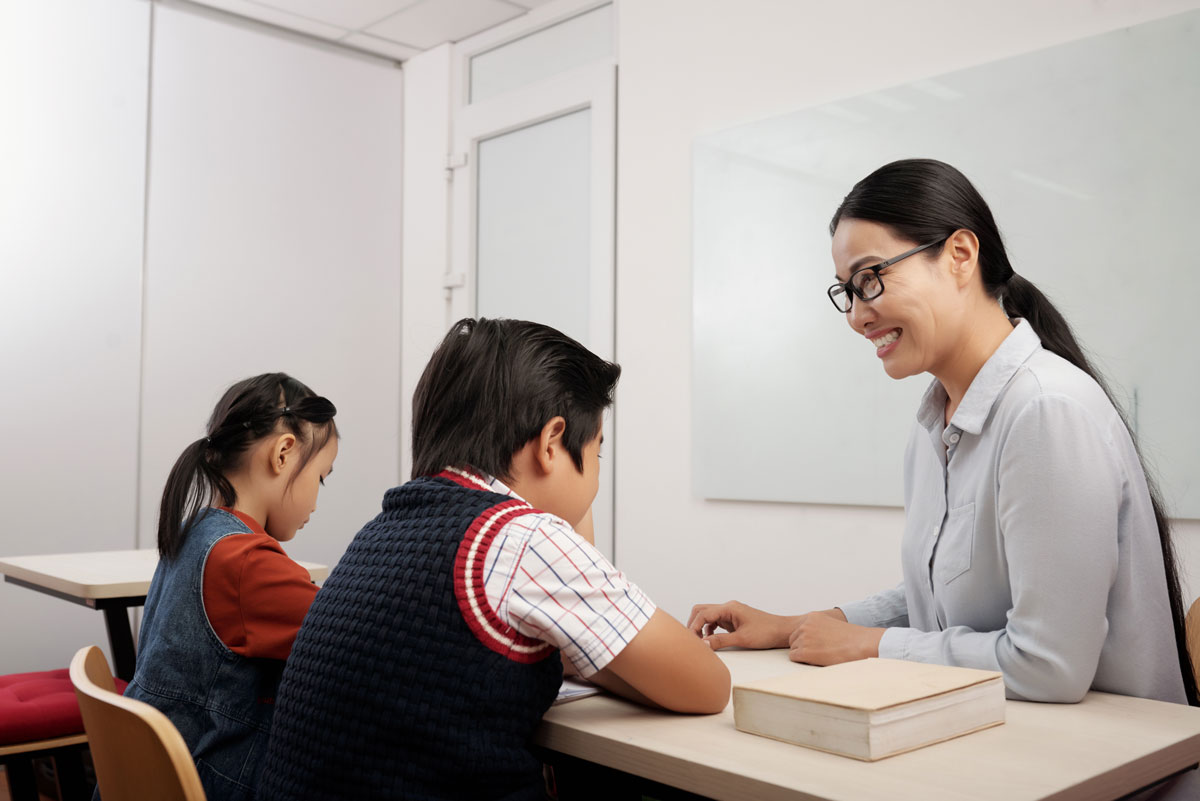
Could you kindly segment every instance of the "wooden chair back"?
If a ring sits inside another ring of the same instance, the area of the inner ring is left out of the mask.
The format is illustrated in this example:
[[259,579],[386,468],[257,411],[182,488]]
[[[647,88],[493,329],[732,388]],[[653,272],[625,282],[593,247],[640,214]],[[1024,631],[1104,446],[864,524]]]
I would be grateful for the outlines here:
[[1185,627],[1187,648],[1191,661],[1193,673],[1199,686],[1200,684],[1200,598],[1197,598],[1190,607],[1185,618]]
[[150,705],[118,694],[107,661],[98,647],[89,646],[79,650],[72,660],[69,671],[79,703],[92,755],[98,785],[104,801],[142,801],[149,798],[158,801],[205,801],[205,795],[189,751],[180,733],[165,715]]

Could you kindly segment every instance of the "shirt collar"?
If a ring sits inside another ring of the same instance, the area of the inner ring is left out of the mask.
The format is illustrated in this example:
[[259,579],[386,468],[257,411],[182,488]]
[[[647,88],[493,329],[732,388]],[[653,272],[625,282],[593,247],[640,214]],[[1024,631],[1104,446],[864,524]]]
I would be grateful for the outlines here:
[[523,498],[498,478],[470,468],[463,469],[452,467],[447,467],[444,472],[451,473],[482,489],[504,495],[525,502]]
[[263,534],[267,534],[264,528],[254,518],[243,512],[230,507],[223,506],[218,508],[235,516],[249,528],[254,533]]
[[[1004,388],[1016,372],[1041,346],[1040,339],[1026,320],[1020,319],[1015,327],[985,363],[973,380],[950,421],[950,425],[960,430],[976,435],[980,433],[993,406]],[[916,419],[922,426],[931,431],[943,418],[947,396],[944,388],[936,378],[924,394]]]

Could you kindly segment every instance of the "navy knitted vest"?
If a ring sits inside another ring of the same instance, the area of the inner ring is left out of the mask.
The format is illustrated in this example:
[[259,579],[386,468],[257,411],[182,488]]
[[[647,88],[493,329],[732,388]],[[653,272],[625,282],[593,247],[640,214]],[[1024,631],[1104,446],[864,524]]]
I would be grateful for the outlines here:
[[450,473],[414,480],[385,494],[382,513],[359,532],[316,597],[296,640],[277,696],[276,713],[258,795],[260,801],[407,799],[542,799],[541,766],[527,748],[529,737],[556,695],[563,673],[558,652],[549,645],[522,636],[497,618],[483,593],[483,559],[492,538],[507,521],[535,510],[520,500],[483,490]]
[[209,623],[203,601],[203,570],[212,547],[225,537],[251,529],[233,514],[220,509],[204,509],[189,529],[177,558],[159,561],[147,597],[140,633],[135,675],[124,695],[156,706],[173,722],[189,747],[208,798],[235,801],[252,798],[267,743],[274,707],[273,702],[284,664],[281,660],[253,659],[236,654],[220,641]]

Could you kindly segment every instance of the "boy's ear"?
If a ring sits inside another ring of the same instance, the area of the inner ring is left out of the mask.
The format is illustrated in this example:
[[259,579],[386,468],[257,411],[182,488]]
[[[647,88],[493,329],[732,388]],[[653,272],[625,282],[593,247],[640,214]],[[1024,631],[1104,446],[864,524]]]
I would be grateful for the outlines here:
[[565,419],[561,416],[557,416],[550,419],[543,427],[538,437],[535,458],[542,472],[549,473],[553,468],[555,459],[560,458],[564,451],[562,440],[565,430]]
[[279,436],[275,441],[270,453],[270,468],[274,476],[281,474],[289,460],[294,459],[298,451],[297,446],[297,440],[294,434],[286,433]]

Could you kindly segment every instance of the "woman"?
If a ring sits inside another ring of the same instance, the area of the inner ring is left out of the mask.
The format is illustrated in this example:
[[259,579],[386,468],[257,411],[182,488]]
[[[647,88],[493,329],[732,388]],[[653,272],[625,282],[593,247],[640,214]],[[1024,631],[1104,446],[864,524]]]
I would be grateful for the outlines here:
[[1058,702],[1078,702],[1089,689],[1197,705],[1196,687],[1185,645],[1181,598],[1167,519],[1126,423],[1060,313],[1031,283],[1014,273],[990,210],[970,182],[953,167],[933,160],[908,160],[885,165],[853,187],[830,223],[837,278],[828,295],[855,332],[868,338],[888,375],[896,379],[927,372],[935,378],[923,398],[905,455],[906,525],[902,543],[903,582],[899,587],[838,608],[791,617],[774,615],[735,602],[694,607],[688,626],[715,647],[790,648],[792,660],[822,665],[878,656],[1002,671],[1010,698]]

